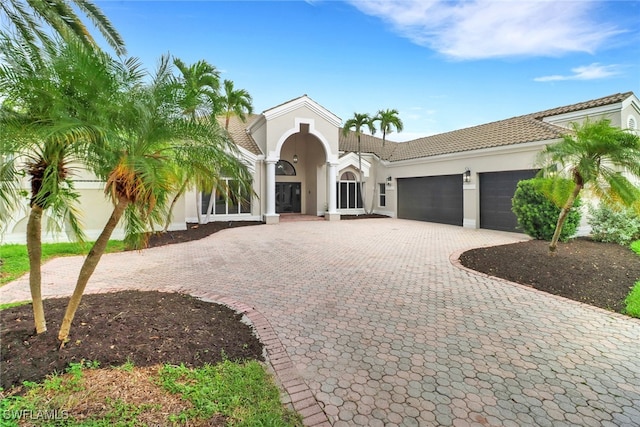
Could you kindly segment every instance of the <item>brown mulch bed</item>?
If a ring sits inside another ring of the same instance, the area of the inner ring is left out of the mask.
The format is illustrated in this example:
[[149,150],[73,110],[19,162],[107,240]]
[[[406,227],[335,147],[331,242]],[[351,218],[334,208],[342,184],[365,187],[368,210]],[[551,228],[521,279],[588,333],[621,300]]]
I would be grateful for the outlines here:
[[[85,295],[72,325],[70,340],[61,350],[57,339],[57,333],[69,298],[49,299],[44,301],[48,332],[40,335],[35,335],[31,304],[0,311],[1,360],[0,387],[7,389],[26,380],[38,382],[53,372],[64,372],[71,362],[98,361],[102,367],[119,366],[129,361],[138,367],[150,366],[162,363],[183,364],[194,367],[221,362],[223,355],[230,360],[263,360],[263,348],[250,327],[240,322],[241,315],[222,305],[207,303],[187,295],[153,292],[126,291],[115,293]],[[148,248],[200,239],[224,229],[262,224],[254,221],[239,221],[202,224],[187,224],[187,230],[149,235]]]
[[64,372],[70,363],[77,363],[98,361],[102,367],[119,366],[129,361],[137,367],[151,366],[166,363],[198,367],[207,363],[214,364],[226,358],[230,360],[263,360],[263,346],[256,337],[251,327],[241,322],[242,315],[222,305],[209,303],[187,295],[171,293],[132,291],[84,295],[72,326],[69,342],[60,350],[57,333],[69,298],[49,299],[44,301],[48,332],[38,335],[34,333],[33,317],[31,305],[16,307],[0,311],[2,347],[1,387],[6,389],[25,380],[39,382],[52,372]]
[[491,247],[474,249],[464,252],[460,257],[460,261],[465,267],[511,281],[530,286],[539,290],[616,312],[622,312],[624,308],[624,301],[636,281],[640,280],[640,258],[627,247],[611,243],[602,243],[583,238],[579,238],[565,243],[559,243],[556,253],[552,255],[548,250],[548,242],[537,240]]

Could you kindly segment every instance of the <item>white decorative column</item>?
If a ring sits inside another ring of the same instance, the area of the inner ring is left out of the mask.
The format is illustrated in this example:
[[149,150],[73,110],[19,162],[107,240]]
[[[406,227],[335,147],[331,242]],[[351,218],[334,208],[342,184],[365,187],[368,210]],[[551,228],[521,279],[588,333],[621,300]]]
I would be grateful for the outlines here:
[[336,168],[337,164],[335,163],[327,162],[326,166],[327,172],[327,188],[326,192],[327,196],[327,212],[325,212],[325,220],[333,221],[340,219],[340,214],[336,208]]
[[266,166],[266,212],[264,216],[264,222],[267,224],[277,224],[279,221],[279,215],[275,211],[275,168],[277,161],[273,159],[265,160]]

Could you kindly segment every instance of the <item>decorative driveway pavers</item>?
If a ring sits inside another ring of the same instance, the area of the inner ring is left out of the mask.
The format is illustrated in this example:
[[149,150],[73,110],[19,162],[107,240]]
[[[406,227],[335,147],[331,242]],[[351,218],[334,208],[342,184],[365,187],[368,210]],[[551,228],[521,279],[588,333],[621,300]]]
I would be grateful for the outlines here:
[[[223,295],[248,305],[266,317],[289,356],[290,368],[297,370],[334,426],[366,425],[371,426],[627,426],[640,425],[640,321],[456,268],[449,260],[450,254],[472,247],[515,242],[520,235],[393,219],[331,222],[298,222],[226,230],[204,240],[131,253],[105,255],[88,287],[88,292],[129,288],[183,291],[201,295]],[[56,259],[44,266],[45,295],[70,295],[80,260],[76,257]],[[28,285],[24,278],[3,287],[1,301],[28,299]]]

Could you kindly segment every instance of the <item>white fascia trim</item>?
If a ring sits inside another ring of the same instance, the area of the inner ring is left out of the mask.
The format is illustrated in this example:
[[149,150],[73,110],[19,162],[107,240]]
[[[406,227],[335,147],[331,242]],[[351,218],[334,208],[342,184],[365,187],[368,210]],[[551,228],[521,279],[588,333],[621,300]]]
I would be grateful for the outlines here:
[[262,125],[266,120],[264,114],[263,114],[246,128],[246,132],[250,135],[252,134],[254,130]]
[[605,114],[620,112],[622,108],[622,102],[617,103],[583,110],[545,117],[543,118],[543,122],[554,124],[559,121],[570,121],[578,119],[582,119],[586,117],[607,115]]
[[248,167],[249,171],[253,174],[255,173],[255,164],[258,159],[258,156],[246,149],[240,146],[236,146],[240,155],[239,160],[244,161],[245,165]]
[[622,101],[622,107],[623,109],[628,107],[628,106],[632,105],[636,111],[640,112],[640,100],[634,95],[633,95]]
[[303,107],[306,107],[320,116],[331,124],[337,127],[340,127],[342,123],[341,119],[317,103],[306,96],[304,96],[290,102],[266,111],[262,114],[268,122],[269,121]]
[[531,142],[497,147],[485,148],[461,152],[444,154],[435,156],[431,156],[393,162],[389,163],[388,168],[400,167],[409,165],[437,163],[448,160],[473,159],[473,158],[493,156],[501,154],[535,152],[548,145],[563,141],[559,138],[557,139]]
[[[345,168],[351,167],[358,170],[358,157],[356,153],[351,152],[348,154],[343,156],[339,159],[336,171],[338,177]],[[362,171],[365,177],[369,177],[369,170],[372,163],[362,157]]]

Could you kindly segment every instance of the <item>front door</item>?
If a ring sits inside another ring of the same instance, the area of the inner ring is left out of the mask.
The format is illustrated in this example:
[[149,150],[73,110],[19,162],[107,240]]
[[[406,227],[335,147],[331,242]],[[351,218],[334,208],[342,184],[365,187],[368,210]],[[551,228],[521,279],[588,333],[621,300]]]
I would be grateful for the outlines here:
[[297,182],[276,182],[276,196],[275,200],[276,204],[276,213],[301,213],[301,183]]

